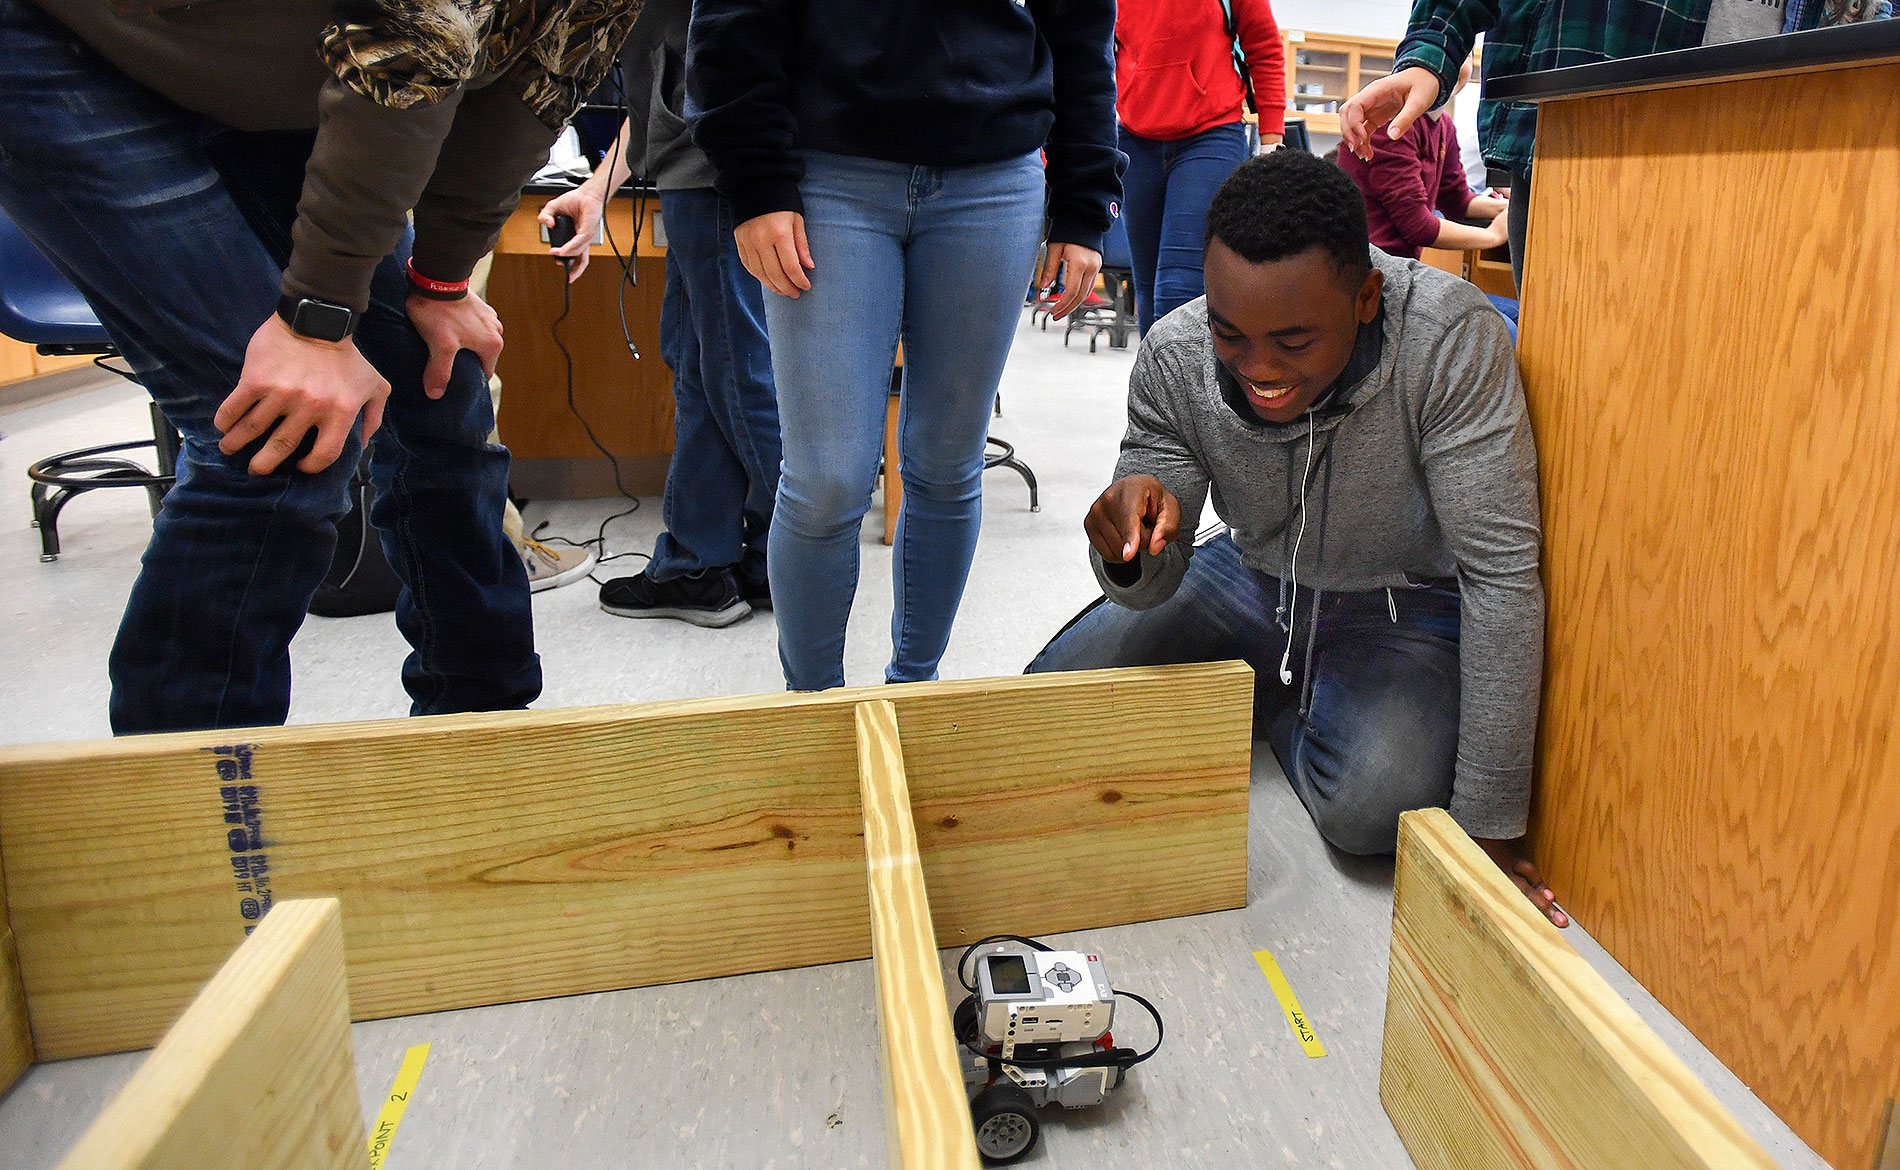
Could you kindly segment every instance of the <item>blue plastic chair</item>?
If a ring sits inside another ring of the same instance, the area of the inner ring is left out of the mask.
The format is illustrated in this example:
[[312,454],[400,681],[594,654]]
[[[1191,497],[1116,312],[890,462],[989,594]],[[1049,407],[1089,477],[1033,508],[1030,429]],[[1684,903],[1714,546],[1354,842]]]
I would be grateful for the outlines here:
[[[91,355],[100,366],[136,382],[134,375],[96,359],[117,356],[118,350],[84,298],[34,246],[11,220],[0,212],[0,333],[33,346],[46,355]],[[145,489],[154,518],[174,480],[179,438],[155,404],[151,406],[154,438],[89,447],[54,455],[29,466],[34,524],[41,530],[41,562],[56,561],[60,552],[56,521],[65,504],[83,492],[110,487],[133,487]],[[157,473],[116,453],[143,447],[155,449]]]

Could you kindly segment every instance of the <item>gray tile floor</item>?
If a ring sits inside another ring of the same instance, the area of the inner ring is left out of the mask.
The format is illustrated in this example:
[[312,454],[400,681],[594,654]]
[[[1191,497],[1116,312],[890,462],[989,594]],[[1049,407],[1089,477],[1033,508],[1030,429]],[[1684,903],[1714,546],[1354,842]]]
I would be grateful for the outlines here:
[[[843,1167],[885,1164],[870,968],[856,963],[358,1024],[354,1033],[365,1115],[373,1118],[407,1045],[430,1042],[431,1056],[388,1161],[393,1170],[669,1167]],[[1071,941],[1104,952],[1117,983],[1155,999],[1167,1018],[1168,1045],[1102,1108],[1048,1117],[1033,1166],[1083,1160],[1106,1168],[1168,1165],[1378,1168],[1411,1165],[1376,1098],[1391,901],[1391,863],[1345,858],[1322,845],[1264,745],[1255,752],[1249,906],[1239,911],[1097,931]],[[149,525],[137,493],[105,493],[75,502],[61,528],[67,551],[58,564],[40,565],[25,502],[25,464],[54,450],[140,433],[144,407],[131,388],[102,387],[0,414],[0,578],[0,661],[7,661],[0,743],[105,735],[105,655]],[[1041,479],[1043,511],[1031,515],[1021,481],[1004,470],[989,473],[982,541],[944,676],[1013,674],[1094,592],[1078,520],[1111,470],[1131,354],[1072,345],[1024,325],[1006,373],[997,434],[1014,442]],[[536,596],[546,707],[774,690],[781,686],[768,614],[716,631],[607,616],[585,582]],[[309,622],[295,644],[295,723],[399,716],[407,706],[395,674],[405,649],[387,616]],[[138,1063],[131,1054],[37,1066],[0,1103],[0,1170],[49,1168]],[[1577,927],[1567,935],[1787,1168],[1824,1165]],[[890,567],[875,511],[865,526],[863,574],[846,653],[850,682],[876,682],[889,652]],[[1252,957],[1264,947],[1278,958],[1329,1054],[1306,1058]],[[573,537],[591,536],[611,501],[531,504],[527,521]],[[611,551],[648,549],[660,521],[656,499],[608,530]],[[1146,1040],[1143,1025],[1122,1018],[1123,1042]]]

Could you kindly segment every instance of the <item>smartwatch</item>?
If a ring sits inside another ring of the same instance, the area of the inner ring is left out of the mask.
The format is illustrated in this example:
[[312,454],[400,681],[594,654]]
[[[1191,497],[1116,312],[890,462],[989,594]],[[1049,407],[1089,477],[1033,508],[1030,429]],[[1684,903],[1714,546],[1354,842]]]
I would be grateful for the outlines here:
[[295,333],[308,338],[330,342],[339,342],[350,336],[355,326],[357,314],[348,307],[314,298],[285,295],[280,298],[276,311],[278,315]]

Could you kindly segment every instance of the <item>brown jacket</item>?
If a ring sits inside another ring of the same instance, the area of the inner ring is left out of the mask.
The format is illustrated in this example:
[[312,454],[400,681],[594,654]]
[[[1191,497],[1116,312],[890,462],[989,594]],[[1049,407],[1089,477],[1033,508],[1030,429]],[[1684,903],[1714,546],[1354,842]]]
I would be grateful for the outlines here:
[[365,308],[372,270],[394,247],[412,209],[416,231],[413,261],[418,271],[438,280],[461,281],[493,246],[527,179],[542,165],[556,136],[608,71],[644,0],[113,0],[35,0],[127,75],[187,109],[239,130],[318,128],[293,233],[294,250],[282,284],[285,292]]

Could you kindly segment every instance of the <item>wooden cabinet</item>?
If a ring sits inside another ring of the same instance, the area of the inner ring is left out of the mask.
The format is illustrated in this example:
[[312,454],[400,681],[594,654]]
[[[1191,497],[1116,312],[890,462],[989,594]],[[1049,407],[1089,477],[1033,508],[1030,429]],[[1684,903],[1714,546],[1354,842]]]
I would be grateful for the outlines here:
[[85,356],[50,356],[38,354],[32,345],[0,336],[0,385],[83,366],[91,362],[92,358]]
[[[627,278],[609,245],[597,242],[590,250],[590,264],[579,280],[564,289],[564,269],[548,256],[536,218],[548,195],[525,195],[497,243],[487,294],[506,328],[506,344],[497,367],[502,389],[498,419],[501,438],[515,456],[510,480],[515,491],[532,498],[584,498],[616,495],[616,469],[594,440],[613,453],[622,486],[636,494],[660,494],[673,444],[672,372],[660,358],[658,321],[665,281],[665,253],[657,197],[636,200],[623,194],[608,202],[607,223],[620,255],[628,257],[636,212],[643,219]],[[628,345],[628,337],[640,352],[636,360]]]
[[[1900,811],[1900,609],[1892,585],[1900,570],[1900,281],[1900,61],[1791,72],[1786,37],[1759,77],[1722,77],[1692,49],[1640,89],[1627,62],[1614,91],[1554,97],[1540,105],[1519,355],[1538,451],[1545,525],[1548,651],[1533,832],[1537,861],[1578,922],[1822,1156],[1843,1170],[1870,1170],[1900,1078]],[[1826,111],[1795,134],[1762,136],[1792,111]]]

